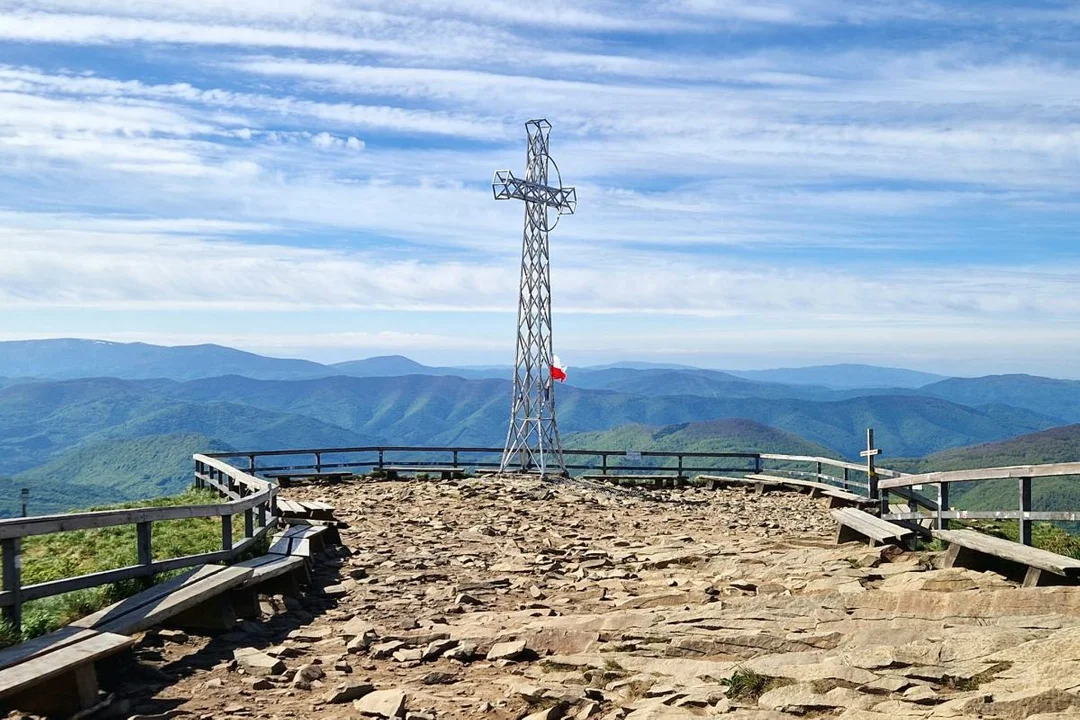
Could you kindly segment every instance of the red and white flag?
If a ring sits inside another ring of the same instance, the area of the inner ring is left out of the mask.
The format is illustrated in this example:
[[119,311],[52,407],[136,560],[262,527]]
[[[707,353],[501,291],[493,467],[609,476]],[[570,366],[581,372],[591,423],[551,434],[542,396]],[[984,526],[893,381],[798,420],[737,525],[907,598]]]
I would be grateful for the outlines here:
[[555,380],[562,382],[565,382],[567,375],[567,368],[561,361],[559,357],[555,354],[551,367],[551,377]]

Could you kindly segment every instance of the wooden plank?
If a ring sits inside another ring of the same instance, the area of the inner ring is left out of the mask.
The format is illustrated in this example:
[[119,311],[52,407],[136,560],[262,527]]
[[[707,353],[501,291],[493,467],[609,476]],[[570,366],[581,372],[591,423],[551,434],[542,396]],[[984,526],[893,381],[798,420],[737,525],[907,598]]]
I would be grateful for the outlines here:
[[933,536],[954,545],[985,554],[994,556],[1017,563],[1067,577],[1076,578],[1080,577],[1080,560],[1074,559],[1044,550],[1024,545],[970,530],[932,530]]
[[0,520],[0,539],[48,534],[73,530],[90,529],[155,521],[205,517],[216,517],[240,513],[264,503],[277,492],[275,487],[261,493],[226,503],[207,505],[197,505],[134,509],[112,510],[6,519]]
[[307,525],[297,525],[292,527],[278,538],[268,551],[268,554],[283,555],[294,555],[309,558],[312,551],[312,541],[320,539],[323,534],[329,532],[330,528],[325,526]]
[[0,651],[0,670],[26,661],[30,659],[75,643],[96,635],[96,631],[69,625],[47,635],[32,639]]
[[671,474],[627,474],[614,472],[610,472],[606,474],[598,473],[594,474],[592,473],[579,476],[583,479],[595,480],[610,479],[643,480],[687,479],[687,475]]
[[224,591],[240,583],[252,572],[245,567],[239,569],[220,566],[204,566],[176,577],[74,622],[72,626],[112,632],[133,633],[150,627],[206,598]]
[[261,492],[269,489],[270,484],[265,480],[243,471],[219,459],[201,454],[194,454],[193,461],[215,469],[231,477],[234,481],[245,485],[254,492]]
[[245,567],[252,570],[252,574],[240,587],[246,587],[254,585],[271,578],[295,571],[303,570],[305,566],[304,557],[289,555],[268,555],[239,563],[234,567]]
[[830,485],[813,481],[760,474],[753,474],[746,477],[750,479],[777,484],[816,489],[827,495],[853,502],[869,502],[867,497],[845,491],[840,488]]
[[251,568],[225,567],[212,576],[188,583],[163,598],[157,603],[145,604],[138,608],[121,616],[98,624],[95,628],[103,631],[133,634],[153,627],[182,612],[243,584],[252,573]]
[[129,613],[136,611],[144,605],[155,603],[181,587],[186,583],[205,579],[221,571],[224,566],[212,565],[204,565],[188,571],[144,591],[70,623],[71,627],[94,628],[117,619]]
[[1070,475],[1080,475],[1080,462],[1035,465],[1026,465],[926,473],[881,480],[878,487],[885,489],[922,484],[980,481],[1000,479],[1019,479],[1027,477],[1052,477]]
[[333,505],[319,501],[303,501],[301,504],[313,510],[328,511],[332,511],[336,508]]
[[77,642],[38,656],[0,671],[0,697],[4,697],[63,674],[107,656],[129,648],[135,643],[134,638],[106,632],[99,632]]
[[798,462],[803,462],[820,463],[834,467],[844,468],[861,472],[866,472],[866,465],[847,462],[830,458],[811,456],[804,456],[760,453],[760,457],[764,460],[772,460]]
[[914,536],[914,532],[910,530],[881,519],[860,510],[852,508],[830,510],[830,514],[838,523],[851,529],[864,537],[884,543],[890,541],[903,542]]
[[296,502],[282,498],[277,498],[277,506],[280,513],[285,514],[285,513],[297,515],[301,515],[306,514],[307,510],[300,504]]
[[1025,518],[1036,521],[1080,522],[1080,512],[1064,511],[1032,511],[1025,514],[1018,510],[998,511],[978,511],[954,510],[931,514],[907,511],[904,507],[904,511],[891,513],[882,517],[891,520],[933,519],[939,516],[944,520],[959,519],[995,519],[1000,520],[1020,518],[1022,514]]

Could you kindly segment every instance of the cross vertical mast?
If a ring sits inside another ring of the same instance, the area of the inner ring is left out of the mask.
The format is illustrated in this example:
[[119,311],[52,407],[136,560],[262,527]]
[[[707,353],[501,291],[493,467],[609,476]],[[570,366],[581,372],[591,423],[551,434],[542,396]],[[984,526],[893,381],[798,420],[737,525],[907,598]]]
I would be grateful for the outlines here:
[[548,154],[550,122],[540,119],[526,122],[528,139],[525,179],[516,178],[509,170],[496,172],[493,182],[495,199],[517,199],[525,201],[525,213],[519,293],[516,352],[510,424],[500,467],[501,471],[537,472],[541,475],[567,474],[555,414],[554,386],[551,371],[554,358],[551,323],[550,265],[548,234],[554,225],[549,222],[549,211],[556,210],[558,215],[573,214],[576,207],[576,192],[574,188],[562,188],[560,176],[558,187],[549,186],[549,166],[559,170]]

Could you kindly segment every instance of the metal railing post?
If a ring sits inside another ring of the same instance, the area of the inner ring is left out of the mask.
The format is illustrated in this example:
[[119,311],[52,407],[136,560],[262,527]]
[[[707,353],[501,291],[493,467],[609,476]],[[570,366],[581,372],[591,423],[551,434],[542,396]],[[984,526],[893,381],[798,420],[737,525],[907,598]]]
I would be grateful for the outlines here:
[[316,473],[322,473],[322,468],[321,453],[319,452],[314,452],[315,460],[315,467]]

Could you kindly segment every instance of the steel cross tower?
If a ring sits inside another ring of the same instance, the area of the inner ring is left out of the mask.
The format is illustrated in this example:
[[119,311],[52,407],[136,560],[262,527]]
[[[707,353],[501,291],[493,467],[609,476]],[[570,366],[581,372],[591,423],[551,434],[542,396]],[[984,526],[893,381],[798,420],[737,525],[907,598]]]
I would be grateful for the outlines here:
[[[538,472],[541,476],[555,474],[565,475],[566,471],[556,419],[554,391],[551,369],[553,361],[549,251],[548,234],[554,226],[549,220],[551,210],[556,211],[555,224],[562,214],[573,214],[576,207],[576,189],[563,188],[557,166],[548,155],[550,123],[542,118],[526,122],[528,141],[525,179],[516,178],[509,170],[497,171],[492,182],[495,200],[516,199],[525,201],[525,213],[521,268],[514,381],[510,422],[500,471]],[[549,186],[549,166],[555,170],[558,187]]]

